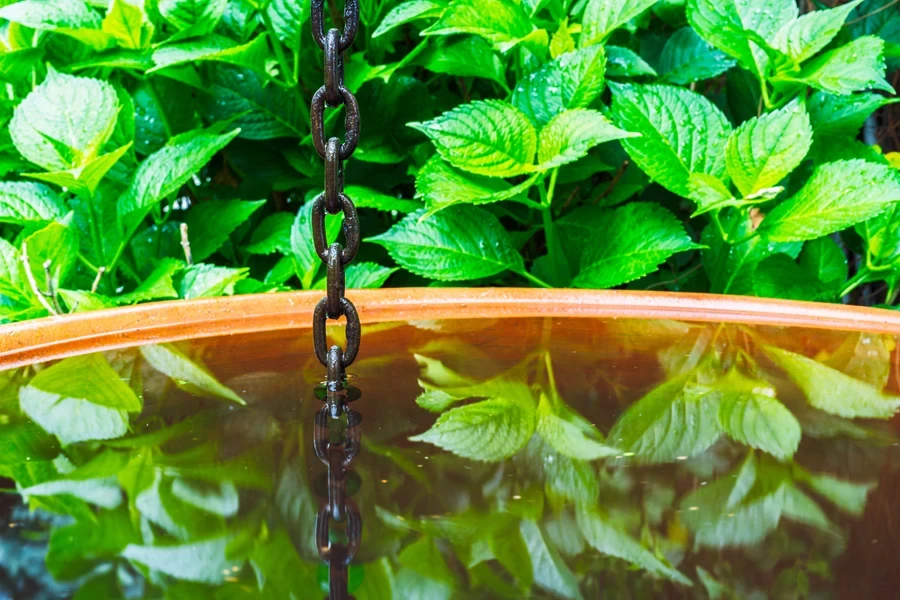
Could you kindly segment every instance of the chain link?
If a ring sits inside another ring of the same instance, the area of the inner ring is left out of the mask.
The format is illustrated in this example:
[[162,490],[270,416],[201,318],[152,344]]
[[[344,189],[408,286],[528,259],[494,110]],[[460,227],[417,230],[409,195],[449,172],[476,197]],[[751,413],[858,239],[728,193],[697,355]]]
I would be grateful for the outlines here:
[[[361,328],[359,317],[354,304],[345,297],[345,267],[357,255],[360,239],[359,219],[354,204],[344,191],[344,162],[352,156],[359,142],[360,120],[357,100],[344,84],[344,52],[352,45],[359,26],[359,0],[344,0],[343,31],[333,28],[325,31],[324,0],[311,0],[312,37],[324,52],[324,85],[315,92],[311,102],[310,116],[313,145],[325,164],[324,192],[315,199],[312,211],[312,233],[315,251],[326,267],[326,296],[315,307],[313,319],[313,340],[316,357],[327,369],[326,383],[316,394],[326,403],[316,413],[313,439],[315,454],[327,468],[327,498],[323,502],[316,519],[315,539],[320,557],[329,565],[329,600],[352,600],[348,593],[348,566],[358,552],[362,531],[361,513],[355,502],[348,497],[347,483],[350,464],[360,449],[360,414],[347,405],[359,397],[358,391],[346,384],[346,367],[353,363],[359,351]],[[325,138],[325,108],[344,107],[345,141],[335,137]],[[346,349],[336,345],[328,346],[326,331],[327,320],[336,320],[346,316]],[[346,245],[327,241],[325,222],[326,214],[334,215],[343,212],[342,229]],[[333,527],[335,523],[342,525],[345,541],[335,541]]]

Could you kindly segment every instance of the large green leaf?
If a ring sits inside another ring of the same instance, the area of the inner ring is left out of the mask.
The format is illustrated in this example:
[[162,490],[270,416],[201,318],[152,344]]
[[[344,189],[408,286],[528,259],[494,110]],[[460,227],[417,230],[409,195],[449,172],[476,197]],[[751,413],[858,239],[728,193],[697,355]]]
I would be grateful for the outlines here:
[[521,520],[520,525],[520,531],[528,549],[528,553],[531,559],[534,582],[540,587],[551,592],[554,596],[572,600],[582,600],[583,598],[575,575],[566,564],[559,552],[549,540],[547,535],[542,531],[539,524],[529,520]]
[[21,182],[0,182],[0,222],[21,225],[51,221],[63,217],[68,211],[64,203],[54,191],[46,186],[37,183]]
[[561,454],[577,460],[594,460],[619,455],[622,451],[605,444],[599,431],[587,421],[560,403],[551,402],[546,395],[542,395],[538,409],[537,431],[544,441],[555,450]]
[[307,29],[304,29],[304,23],[309,19],[310,3],[302,0],[272,0],[266,9],[279,42],[283,43],[296,52],[298,52],[309,34]]
[[140,50],[149,46],[154,30],[154,26],[149,20],[142,5],[134,4],[126,0],[113,0],[110,4],[107,14],[102,23],[102,30],[114,38],[120,47],[128,49]]
[[806,155],[812,142],[813,133],[807,113],[798,102],[792,102],[783,108],[745,122],[731,134],[726,147],[726,164],[728,172],[737,187],[745,197],[774,186],[795,169]]
[[463,457],[481,461],[498,461],[512,456],[522,449],[534,433],[536,425],[536,409],[527,399],[498,397],[452,409],[442,414],[428,431],[410,438],[411,441],[427,442]]
[[496,81],[506,88],[505,70],[502,62],[489,43],[479,36],[453,36],[439,39],[437,44],[430,45],[415,61],[432,72],[465,77],[481,77]]
[[812,406],[826,412],[847,418],[891,418],[900,408],[900,397],[885,394],[866,383],[804,356],[768,346],[766,352],[778,366],[782,368],[803,392]]
[[464,173],[448,165],[439,155],[434,155],[419,171],[416,176],[416,194],[425,200],[429,215],[457,204],[486,204],[507,200],[520,200],[534,182],[534,177],[527,179],[522,183],[514,186],[501,179]]
[[439,17],[447,7],[444,3],[432,0],[409,0],[395,6],[387,13],[373,33],[372,38],[377,37],[405,24],[411,22],[421,19]]
[[700,247],[686,234],[681,223],[670,213],[659,205],[641,202],[631,204],[609,211],[602,230],[595,232],[596,237],[591,245],[586,247],[580,259],[580,270],[572,284],[577,287],[594,288],[606,288],[628,282],[654,271],[658,265],[676,253]]
[[184,270],[180,284],[179,296],[186,299],[208,297],[214,297],[233,294],[237,283],[248,276],[248,268],[236,268],[222,267],[210,264],[195,264]]
[[220,398],[232,401],[239,404],[245,404],[244,400],[232,390],[218,381],[212,373],[201,362],[193,360],[172,344],[155,344],[142,346],[140,350],[143,357],[152,367],[171,378],[177,385],[194,394]]
[[776,34],[770,45],[799,63],[810,58],[826,46],[837,35],[848,15],[863,0],[854,0],[830,10],[815,10],[785,24]]
[[615,123],[624,130],[639,133],[641,137],[625,139],[622,143],[635,163],[654,180],[675,193],[685,197],[689,195],[690,173],[705,173],[721,179],[725,174],[725,145],[732,128],[724,115],[706,98],[687,89],[661,85],[614,85],[613,90],[613,103],[612,112]]
[[683,27],[671,35],[664,46],[659,59],[660,80],[665,82],[683,85],[716,77],[720,75],[735,65],[735,61],[703,39],[691,27]]
[[624,131],[614,126],[607,118],[597,111],[586,109],[573,109],[564,111],[555,117],[541,130],[539,138],[538,155],[539,168],[545,170],[574,162],[586,156],[592,147],[605,142],[628,137],[637,137],[641,134]]
[[367,241],[378,243],[386,248],[394,260],[404,268],[419,275],[444,281],[457,281],[489,277],[507,270],[520,271],[524,268],[521,256],[516,252],[508,235],[496,217],[482,209],[472,206],[455,206],[423,219],[424,211],[418,211],[410,214],[388,231]]
[[192,256],[194,261],[203,261],[221,247],[222,245],[239,226],[248,220],[253,213],[265,204],[265,200],[253,201],[231,200],[201,202],[191,207],[184,219],[188,226]]
[[53,289],[59,289],[65,285],[74,268],[78,256],[79,240],[75,228],[60,222],[54,222],[28,236],[22,243],[21,249],[23,258],[27,257],[24,267],[31,275],[30,279],[44,295],[52,293],[48,286],[47,279],[48,275]]
[[222,17],[228,4],[227,0],[158,0],[157,6],[160,13],[168,22],[180,30],[189,30],[195,34],[203,34],[211,31]]
[[542,126],[565,109],[588,107],[603,90],[606,60],[606,56],[602,46],[596,45],[584,49],[563,54],[519,82],[514,90],[511,101],[538,126]]
[[826,53],[807,64],[799,75],[798,80],[818,89],[835,94],[847,94],[858,91],[875,89],[893,93],[893,88],[884,78],[886,69],[883,54],[884,41],[874,36],[865,36]]
[[81,0],[71,0],[52,2],[47,2],[39,0],[25,0],[17,3],[6,3],[0,10],[0,18],[29,27],[33,29],[80,28],[90,29],[100,27],[100,16]]
[[775,208],[762,222],[759,229],[769,239],[775,241],[790,241],[810,239],[835,232],[877,215],[894,202],[900,200],[900,177],[890,167],[855,159],[834,162],[818,167],[798,193]]
[[520,40],[530,34],[534,28],[522,5],[514,0],[454,0],[441,15],[437,22],[423,32],[422,35],[446,35],[464,33],[479,35],[494,44],[499,50],[504,52],[518,44]]
[[232,567],[238,566],[239,562],[227,559],[226,550],[232,539],[231,535],[207,540],[178,545],[145,546],[130,544],[122,551],[122,556],[160,572],[179,579],[210,584],[222,584],[225,579],[224,573],[230,573]]
[[[299,278],[303,289],[311,289],[315,276],[322,265],[320,258],[316,252],[312,235],[312,212],[314,201],[309,201],[301,207],[293,221],[290,233],[290,254],[293,260],[295,270]],[[342,219],[341,215],[325,215],[325,230],[328,243],[334,243],[341,228]]]
[[822,136],[843,136],[856,137],[867,117],[880,108],[888,104],[898,101],[898,99],[886,97],[876,93],[864,93],[845,95],[840,95],[817,91],[807,100],[807,107],[812,125],[817,137]]
[[582,30],[580,40],[580,47],[586,47],[604,41],[614,30],[636,17],[656,3],[657,0],[589,0],[585,8],[582,23]]
[[48,170],[62,170],[81,166],[95,156],[113,132],[118,110],[118,100],[113,86],[103,81],[58,73],[51,69],[43,83],[38,86],[17,106],[9,128],[13,141],[21,154],[32,162]]
[[209,35],[198,39],[162,46],[155,49],[152,56],[154,66],[147,72],[154,72],[171,67],[205,61],[226,63],[252,70],[264,76],[268,74],[266,63],[269,57],[269,49],[265,34],[258,36],[250,42],[240,45],[225,36]]
[[488,100],[461,105],[430,121],[407,124],[422,132],[432,140],[441,156],[454,166],[473,173],[496,177],[506,177],[527,173],[533,169],[534,156],[537,148],[537,133],[525,115],[513,106],[502,101]]

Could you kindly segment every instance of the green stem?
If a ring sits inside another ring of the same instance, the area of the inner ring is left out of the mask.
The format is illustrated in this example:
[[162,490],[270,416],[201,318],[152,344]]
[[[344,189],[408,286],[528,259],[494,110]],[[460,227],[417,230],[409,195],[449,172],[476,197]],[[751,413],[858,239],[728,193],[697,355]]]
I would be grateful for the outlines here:
[[[309,116],[307,106],[302,97],[296,81],[290,81],[287,79],[293,71],[287,60],[267,10],[259,11],[269,35],[280,70],[287,86],[293,90],[297,100],[298,106],[304,114],[303,115],[304,120],[308,120]],[[278,81],[274,78],[273,81]]]
[[839,297],[843,297],[848,294],[865,281],[870,274],[868,267],[863,267],[858,271],[854,277],[849,280],[840,294]]
[[768,94],[767,85],[765,78],[760,77],[760,86],[763,102],[766,108],[770,110],[772,107],[771,101]]
[[95,273],[99,272],[99,268],[91,263],[84,255],[79,252],[77,255],[78,260],[86,267]]
[[540,287],[548,289],[552,289],[554,287],[549,284],[545,282],[541,279],[533,275],[523,268],[522,270],[517,270],[515,272],[536,285]]

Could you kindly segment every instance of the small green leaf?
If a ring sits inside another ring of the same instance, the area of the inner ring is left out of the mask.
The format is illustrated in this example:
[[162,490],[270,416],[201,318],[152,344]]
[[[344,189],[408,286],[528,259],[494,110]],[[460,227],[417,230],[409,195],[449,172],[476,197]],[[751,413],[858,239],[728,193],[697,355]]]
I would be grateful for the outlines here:
[[167,258],[161,262],[147,277],[140,285],[131,292],[119,296],[114,299],[118,304],[130,304],[150,300],[177,298],[179,293],[174,289],[173,276],[184,268],[184,264]]
[[782,203],[769,213],[760,225],[760,231],[769,239],[775,241],[807,240],[835,232],[877,215],[892,203],[900,200],[900,177],[890,167],[855,159],[834,162],[818,167],[797,194]]
[[244,246],[244,250],[253,254],[271,254],[276,253],[288,254],[291,250],[291,232],[295,218],[291,213],[279,212],[268,216],[259,223],[254,230],[249,244]]
[[609,211],[602,230],[597,231],[594,243],[587,247],[581,257],[581,268],[573,283],[575,287],[596,288],[606,288],[628,282],[654,271],[658,265],[676,253],[700,247],[685,233],[682,224],[673,215],[659,205],[641,202],[631,204]]
[[145,14],[142,4],[133,4],[128,0],[111,0],[107,14],[102,23],[102,30],[114,38],[120,47],[128,49],[140,50],[148,47],[154,31],[154,27]]
[[65,189],[70,190],[75,193],[90,197],[94,195],[100,182],[131,147],[131,141],[116,150],[89,160],[75,168],[64,170],[41,173],[23,173],[22,175],[55,184]]
[[599,431],[581,417],[563,406],[555,406],[549,400],[546,395],[542,395],[539,404],[537,430],[539,434],[549,446],[561,454],[577,460],[595,460],[620,455],[621,451],[605,444]]
[[539,138],[538,157],[539,169],[545,170],[573,162],[587,155],[592,147],[605,142],[628,137],[637,137],[641,135],[624,131],[614,126],[607,118],[597,111],[586,109],[571,109],[558,114],[542,129]]
[[40,0],[26,0],[16,3],[9,3],[0,9],[0,18],[34,29],[51,29],[63,28],[76,29],[80,28],[89,29],[97,29],[100,25],[100,18],[85,2],[78,0],[59,2],[48,2]]
[[430,121],[407,124],[428,136],[434,143],[441,156],[454,166],[473,173],[496,177],[510,177],[531,171],[537,146],[537,133],[525,115],[513,106],[502,101],[488,100],[461,105]]
[[[303,205],[299,210],[293,222],[290,235],[290,253],[293,260],[295,270],[304,290],[312,287],[313,281],[321,266],[321,261],[315,250],[312,234],[312,212],[314,199]],[[336,239],[342,224],[341,215],[326,215],[325,220],[326,237],[330,244]]]
[[844,480],[825,474],[803,474],[802,481],[819,494],[847,513],[859,517],[863,515],[865,509],[868,493],[876,487],[877,483],[858,483]]
[[706,98],[687,89],[661,85],[614,85],[613,90],[613,103],[612,112],[615,123],[624,130],[639,133],[641,137],[625,139],[622,143],[629,155],[642,170],[653,179],[676,194],[687,197],[689,193],[688,185],[690,173],[705,173],[721,179],[725,174],[725,145],[732,128],[724,115]]
[[537,586],[549,591],[555,596],[571,600],[583,600],[576,576],[567,565],[538,523],[528,520],[521,520],[520,525],[520,531],[527,547],[531,562],[534,581]]
[[46,280],[48,272],[54,289],[64,287],[75,265],[77,258],[79,243],[78,236],[74,228],[59,222],[54,222],[28,236],[22,243],[22,255],[27,257],[26,269],[30,270],[34,281],[41,292],[50,293]]
[[405,214],[415,211],[423,207],[419,202],[400,198],[380,192],[371,188],[357,185],[346,185],[345,192],[353,201],[357,208],[370,208],[387,212],[395,212]]
[[520,398],[503,398],[499,397],[452,409],[442,414],[432,428],[422,434],[410,437],[411,441],[428,442],[462,457],[491,462],[508,458],[521,450],[534,433],[536,424],[536,412],[534,406]]
[[810,62],[804,67],[797,79],[817,89],[836,94],[847,94],[858,91],[875,89],[893,93],[893,88],[884,78],[886,68],[883,55],[884,41],[874,36],[864,36],[836,49],[830,51]]
[[443,13],[447,6],[443,3],[432,0],[408,0],[393,7],[385,16],[372,34],[373,38],[383,35],[388,32],[407,23],[422,19],[438,17]]
[[621,78],[626,77],[657,76],[656,71],[637,54],[630,49],[618,46],[606,45],[605,50],[607,58],[606,71],[607,77]]
[[423,220],[424,211],[413,212],[385,233],[367,240],[384,246],[394,260],[404,268],[416,274],[443,281],[459,281],[493,276],[507,270],[520,271],[524,268],[522,258],[515,250],[507,233],[494,215],[474,206],[457,206],[442,211]]
[[848,268],[847,259],[842,250],[831,237],[822,237],[806,243],[800,257],[800,265],[809,272],[814,274],[819,281],[827,287],[833,289],[837,292],[848,276]]
[[39,223],[51,221],[63,217],[68,211],[64,203],[54,191],[46,186],[37,183],[23,182],[0,182],[0,222],[22,225],[30,223]]
[[860,130],[866,118],[881,107],[896,102],[898,98],[889,98],[876,93],[864,93],[845,95],[833,94],[817,91],[808,99],[807,106],[811,123],[817,137],[822,136],[843,136],[856,137]]
[[801,355],[771,347],[765,347],[766,352],[778,366],[782,368],[803,392],[812,406],[829,413],[847,418],[891,418],[900,408],[900,397],[885,394],[864,382],[846,375],[821,363]]
[[810,58],[822,49],[838,34],[848,14],[864,0],[854,0],[832,9],[815,10],[785,24],[776,34],[771,43],[774,48],[778,49],[797,63],[804,61]]
[[487,204],[507,200],[520,200],[535,181],[536,176],[526,179],[523,183],[513,186],[501,179],[464,173],[448,165],[439,155],[434,155],[419,171],[416,176],[416,196],[424,199],[428,209],[427,216],[457,204]]
[[726,148],[726,164],[728,172],[737,187],[744,196],[749,196],[765,188],[772,188],[796,168],[806,155],[812,142],[813,133],[807,113],[799,103],[795,101],[778,110],[747,121],[731,133]]
[[509,50],[535,29],[522,5],[514,0],[454,0],[441,15],[437,22],[422,32],[422,35],[448,35],[462,33],[469,33],[483,37],[492,43],[502,52]]
[[186,544],[161,546],[145,546],[129,544],[122,553],[123,557],[141,564],[149,568],[171,576],[179,580],[195,581],[203,583],[221,585],[225,579],[224,573],[230,573],[232,567],[238,567],[240,563],[226,558],[226,549],[231,540],[231,535],[208,540],[191,542]]
[[180,387],[192,393],[226,399],[242,405],[246,404],[244,400],[233,391],[218,381],[212,373],[201,363],[191,359],[172,344],[155,344],[142,346],[140,350],[143,357],[153,368],[169,377]]
[[430,389],[421,393],[415,400],[417,405],[430,412],[439,413],[443,412],[453,404],[459,401],[460,399],[439,389]]
[[227,0],[158,0],[158,9],[161,15],[171,24],[180,30],[188,30],[199,35],[212,31],[224,13],[228,3]]
[[714,210],[720,209],[726,206],[740,206],[746,202],[736,200],[727,185],[721,179],[704,173],[691,173],[688,182],[688,197],[697,204],[697,210],[693,212],[692,217]]
[[585,8],[582,23],[582,30],[580,38],[580,46],[584,48],[604,41],[613,31],[639,15],[652,6],[658,0],[589,0]]
[[180,478],[176,478],[173,482],[171,490],[173,495],[185,503],[210,513],[225,517],[235,516],[239,508],[239,500],[238,491],[231,481],[220,481],[213,483],[209,483]]
[[802,267],[789,257],[783,254],[776,254],[766,258],[757,265],[753,274],[753,290],[755,295],[765,297],[773,297],[806,301],[834,301],[837,292],[826,290],[814,273]]
[[659,67],[661,74],[660,81],[683,85],[717,77],[735,65],[735,61],[700,37],[691,27],[683,27],[674,33],[666,42],[659,60]]
[[185,218],[187,224],[193,260],[198,262],[206,259],[222,246],[236,228],[249,219],[253,213],[265,204],[265,200],[253,201],[231,200],[221,200],[198,203],[190,208]]
[[235,284],[248,276],[248,268],[233,268],[221,267],[209,264],[197,264],[189,267],[184,271],[180,285],[179,297],[186,299],[208,297],[214,297],[233,294]]
[[718,439],[721,433],[717,415],[720,405],[720,396],[710,387],[696,381],[697,375],[693,374],[668,381],[657,387],[628,408],[609,432],[608,440],[617,447],[635,455],[635,460],[641,463],[656,464],[683,460],[702,453]]
[[552,59],[564,54],[575,50],[575,41],[569,30],[568,21],[564,20],[551,38],[549,47]]
[[274,28],[278,41],[285,44],[295,52],[299,52],[309,33],[309,29],[303,27],[309,17],[310,3],[299,0],[271,0],[266,10]]
[[386,267],[370,262],[361,262],[348,266],[346,273],[346,287],[352,289],[368,289],[379,288],[383,286],[389,277],[400,269]]
[[227,63],[252,70],[264,76],[268,74],[266,63],[269,57],[269,49],[265,34],[258,36],[250,42],[240,45],[228,38],[216,34],[197,39],[159,47],[152,54],[154,66],[146,72],[150,73],[180,65],[205,61]]
[[504,65],[489,43],[479,36],[455,36],[439,39],[437,44],[431,45],[416,59],[416,63],[421,65],[432,72],[464,77],[479,77],[489,79],[500,83],[504,88],[507,86]]
[[97,293],[86,291],[59,289],[58,293],[68,309],[68,313],[82,312],[86,312],[116,307],[116,302],[112,299]]
[[726,377],[715,383],[715,387],[721,395],[718,417],[721,429],[735,441],[769,453],[781,460],[786,460],[792,457],[797,449],[802,435],[800,425],[793,415],[775,396],[775,390],[766,382],[750,379],[733,369]]

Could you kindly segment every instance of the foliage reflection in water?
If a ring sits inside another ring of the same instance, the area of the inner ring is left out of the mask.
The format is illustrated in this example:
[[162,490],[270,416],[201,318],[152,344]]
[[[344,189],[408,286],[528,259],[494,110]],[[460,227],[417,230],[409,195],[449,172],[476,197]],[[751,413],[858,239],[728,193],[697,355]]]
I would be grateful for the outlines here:
[[[900,544],[896,523],[897,461],[898,357],[893,336],[662,321],[517,319],[380,324],[365,328],[366,353],[352,366],[352,383],[365,393],[352,407],[362,415],[361,450],[341,484],[365,523],[360,546],[346,576],[349,593],[359,599],[676,597],[689,598],[793,598],[870,597],[899,584],[893,567]],[[307,334],[276,332],[104,352],[10,371],[0,375],[0,468],[5,478],[0,586],[13,598],[320,598],[328,594],[329,571],[316,544],[316,520],[332,483],[313,449],[317,378],[322,374]],[[332,527],[331,545],[352,544],[345,527]]]

